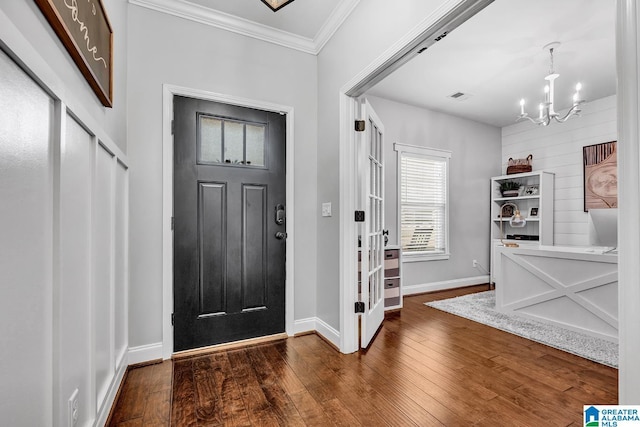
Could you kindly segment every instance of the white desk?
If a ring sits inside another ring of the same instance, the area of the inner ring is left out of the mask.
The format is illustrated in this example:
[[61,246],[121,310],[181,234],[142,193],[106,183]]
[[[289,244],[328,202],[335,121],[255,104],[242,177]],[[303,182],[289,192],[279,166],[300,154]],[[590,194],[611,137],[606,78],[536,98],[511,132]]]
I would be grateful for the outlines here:
[[501,246],[496,248],[496,259],[494,276],[496,285],[496,310],[503,312],[514,312],[533,319],[554,324],[614,342],[618,341],[618,287],[617,254],[605,253],[600,249],[569,247],[510,248]]

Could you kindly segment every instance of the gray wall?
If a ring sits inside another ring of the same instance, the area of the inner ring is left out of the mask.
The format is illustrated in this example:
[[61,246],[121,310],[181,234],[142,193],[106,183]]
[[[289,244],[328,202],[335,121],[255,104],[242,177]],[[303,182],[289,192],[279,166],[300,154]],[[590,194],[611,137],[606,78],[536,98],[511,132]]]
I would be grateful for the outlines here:
[[339,197],[340,193],[339,170],[339,97],[340,89],[406,34],[410,30],[445,2],[441,0],[403,0],[402,7],[392,6],[388,1],[380,0],[361,1],[342,26],[325,46],[318,56],[318,144],[317,151],[318,173],[317,186],[318,204],[325,202],[333,202],[333,217],[318,218],[317,316],[335,329],[340,329],[339,234]]
[[295,246],[295,319],[315,317],[316,233],[316,174],[315,151],[317,136],[316,113],[317,62],[315,56],[132,5],[129,12],[129,131],[131,171],[131,228],[130,345],[134,347],[160,343],[162,338],[162,202],[164,189],[162,183],[162,84],[169,84],[289,106],[295,108]]
[[449,260],[409,262],[403,263],[403,287],[407,287],[479,276],[485,274],[472,267],[472,260],[476,259],[483,267],[488,268],[490,255],[490,230],[489,213],[490,177],[500,174],[501,135],[500,128],[449,115],[380,98],[367,96],[385,126],[385,224],[389,230],[390,244],[398,244],[397,155],[393,148],[393,143],[399,143],[451,151],[449,192],[450,196],[450,256]]

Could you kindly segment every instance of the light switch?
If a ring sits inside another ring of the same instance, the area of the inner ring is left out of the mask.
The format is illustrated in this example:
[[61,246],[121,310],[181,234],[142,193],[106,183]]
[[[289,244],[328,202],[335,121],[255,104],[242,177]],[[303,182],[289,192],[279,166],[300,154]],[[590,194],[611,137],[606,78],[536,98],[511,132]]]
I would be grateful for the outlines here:
[[331,217],[332,215],[332,207],[331,202],[327,202],[322,204],[322,216],[325,217]]

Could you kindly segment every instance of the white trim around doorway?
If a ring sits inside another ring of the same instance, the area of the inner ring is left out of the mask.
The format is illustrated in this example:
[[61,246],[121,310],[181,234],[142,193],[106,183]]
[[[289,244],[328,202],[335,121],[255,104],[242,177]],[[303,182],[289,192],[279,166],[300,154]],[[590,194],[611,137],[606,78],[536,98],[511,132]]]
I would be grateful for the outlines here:
[[357,351],[359,347],[358,315],[354,313],[353,307],[358,297],[355,287],[357,280],[357,226],[352,217],[356,205],[357,161],[355,150],[355,133],[353,129],[353,122],[359,113],[357,99],[378,82],[418,53],[422,49],[431,46],[442,38],[434,37],[445,31],[450,31],[493,1],[494,0],[447,0],[439,7],[340,89],[340,156],[340,204],[341,208],[340,221],[340,352],[351,353]]
[[[638,281],[640,270],[637,260],[640,249],[640,193],[638,189],[640,154],[639,136],[640,132],[640,88],[638,82],[640,78],[640,47],[638,32],[640,28],[640,11],[635,0],[617,0],[616,32],[617,68],[617,99],[618,140],[621,154],[619,168],[620,223],[627,227],[623,233],[619,232],[619,289],[618,302],[620,315],[619,324],[620,353],[618,403],[628,405],[640,403],[640,367],[636,362],[640,347],[640,335],[637,328],[640,323],[640,288]],[[340,89],[340,200],[342,208],[340,218],[340,331],[341,335],[340,350],[344,353],[357,352],[357,315],[353,313],[353,303],[357,297],[353,284],[357,283],[356,245],[356,226],[350,214],[354,210],[356,173],[352,123],[357,112],[355,99],[396,67],[394,58],[401,60],[400,52],[407,51],[410,45],[419,45],[418,39],[429,34],[429,28],[461,6],[473,5],[474,0],[449,0],[344,86]]]
[[162,215],[162,245],[163,308],[162,331],[162,359],[170,359],[173,353],[173,327],[171,323],[171,315],[173,311],[173,234],[171,228],[171,219],[173,215],[173,136],[171,132],[173,116],[173,96],[177,95],[268,111],[286,114],[286,232],[288,236],[286,243],[285,331],[288,336],[293,336],[294,331],[294,181],[294,108],[262,101],[254,100],[174,85],[163,84],[163,171],[162,186],[163,190]]

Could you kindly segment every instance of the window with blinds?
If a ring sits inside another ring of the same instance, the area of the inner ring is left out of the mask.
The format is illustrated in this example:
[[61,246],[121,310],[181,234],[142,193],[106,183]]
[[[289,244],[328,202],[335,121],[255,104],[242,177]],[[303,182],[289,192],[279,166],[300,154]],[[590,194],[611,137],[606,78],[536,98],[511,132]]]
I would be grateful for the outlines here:
[[441,256],[448,255],[448,161],[451,153],[417,147],[404,146],[405,150],[399,150],[399,163],[400,179],[399,188],[401,245],[404,256]]

